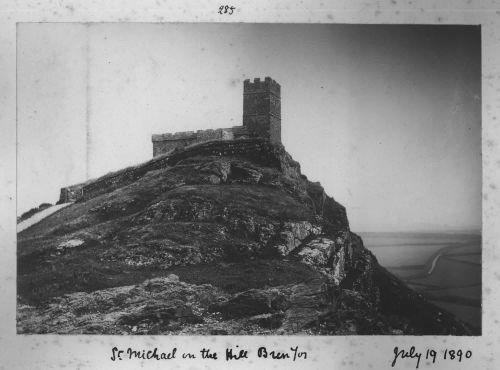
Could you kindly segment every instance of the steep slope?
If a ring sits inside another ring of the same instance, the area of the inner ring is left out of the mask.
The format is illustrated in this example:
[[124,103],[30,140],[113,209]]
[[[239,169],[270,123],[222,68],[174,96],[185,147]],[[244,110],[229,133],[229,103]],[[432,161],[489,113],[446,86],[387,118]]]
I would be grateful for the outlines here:
[[361,238],[350,231],[345,208],[326,194],[320,184],[310,182],[300,171],[300,167],[281,146],[258,139],[205,143],[175,152],[161,159],[163,167],[129,172],[117,180],[97,182],[97,190],[80,201],[64,208],[18,234],[18,329],[19,333],[194,334],[445,334],[468,335],[470,330],[450,314],[429,303],[380,266],[373,255],[364,247]]

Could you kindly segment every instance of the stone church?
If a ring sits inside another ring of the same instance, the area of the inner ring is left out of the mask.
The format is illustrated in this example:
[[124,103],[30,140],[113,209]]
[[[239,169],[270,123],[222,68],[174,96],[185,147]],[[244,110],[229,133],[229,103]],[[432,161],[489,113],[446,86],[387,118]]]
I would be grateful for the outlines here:
[[281,143],[281,116],[280,93],[280,85],[270,77],[266,77],[263,82],[259,78],[255,78],[253,82],[248,79],[244,81],[243,92],[243,125],[229,128],[223,128],[204,130],[159,134],[161,135],[152,135],[153,149],[153,157],[167,153],[176,148],[180,148],[197,143],[213,140],[230,140],[242,138],[252,138],[257,137],[267,139],[274,143]]

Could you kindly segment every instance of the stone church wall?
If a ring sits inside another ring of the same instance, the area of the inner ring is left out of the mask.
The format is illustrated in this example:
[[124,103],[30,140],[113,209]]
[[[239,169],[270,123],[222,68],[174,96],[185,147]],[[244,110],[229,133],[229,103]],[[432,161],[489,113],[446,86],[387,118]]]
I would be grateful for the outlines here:
[[241,132],[243,128],[235,127],[233,128],[225,128],[213,129],[183,132],[179,132],[172,134],[153,135],[152,139],[153,145],[153,157],[167,153],[177,148],[182,148],[196,143],[200,143],[213,140],[232,140],[236,137],[242,137]]

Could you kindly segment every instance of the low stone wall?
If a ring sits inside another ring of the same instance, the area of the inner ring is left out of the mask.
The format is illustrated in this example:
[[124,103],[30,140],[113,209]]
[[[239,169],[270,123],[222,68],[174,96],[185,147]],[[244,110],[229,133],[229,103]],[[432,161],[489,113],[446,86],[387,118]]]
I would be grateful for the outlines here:
[[149,171],[172,166],[184,159],[198,155],[209,156],[221,156],[242,155],[249,156],[254,160],[268,166],[275,167],[287,172],[293,176],[298,176],[300,172],[300,167],[298,163],[292,160],[281,145],[274,145],[265,139],[255,138],[253,139],[223,140],[211,141],[192,145],[181,149],[177,149],[167,154],[156,157],[149,161],[142,164],[105,175],[97,179],[88,181],[84,183],[62,188],[59,203],[71,202],[89,199],[133,182],[145,175]]
[[179,139],[173,140],[157,141],[153,141],[153,157],[156,157],[160,155],[165,154],[173,150],[178,148],[182,148],[192,144],[196,143],[196,138],[192,138],[190,139]]

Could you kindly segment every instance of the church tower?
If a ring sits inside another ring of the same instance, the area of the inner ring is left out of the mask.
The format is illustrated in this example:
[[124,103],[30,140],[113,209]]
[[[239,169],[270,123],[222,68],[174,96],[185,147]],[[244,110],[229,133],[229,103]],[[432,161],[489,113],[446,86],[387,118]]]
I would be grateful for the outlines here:
[[281,116],[280,93],[280,85],[270,77],[266,77],[264,81],[256,77],[252,83],[248,79],[244,81],[243,102],[243,126],[247,128],[250,137],[260,137],[268,139],[274,143],[281,143]]

